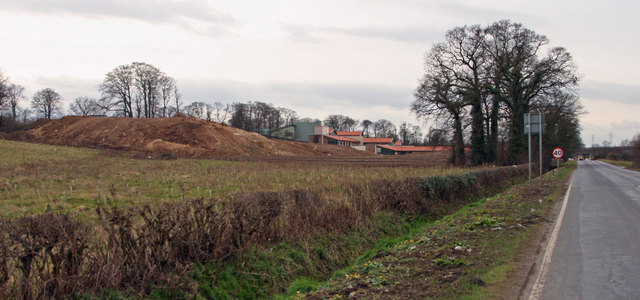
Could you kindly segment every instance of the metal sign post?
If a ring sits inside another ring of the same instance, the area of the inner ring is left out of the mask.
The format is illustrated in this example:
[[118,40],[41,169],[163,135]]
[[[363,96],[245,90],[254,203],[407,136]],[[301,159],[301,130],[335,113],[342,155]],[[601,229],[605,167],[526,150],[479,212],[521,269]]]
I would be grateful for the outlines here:
[[564,156],[564,152],[562,148],[558,147],[556,147],[552,152],[552,156],[556,159],[557,165],[556,172],[558,171],[559,167],[559,162]]
[[531,129],[530,131],[531,125],[531,119],[529,114],[525,114],[525,130],[528,134],[528,167],[529,165],[528,172],[528,178],[529,186],[531,186],[531,158]]
[[543,120],[543,116],[544,115],[540,114],[540,118],[541,122],[537,125],[539,125],[539,176],[540,186],[542,186],[543,162],[542,155],[542,140],[543,130],[542,126]]
[[539,134],[539,153],[540,175],[540,183],[542,186],[542,136],[544,129],[544,115],[541,113],[528,113],[524,115],[525,129],[525,133],[528,134],[528,143],[529,165],[529,185],[531,185],[531,171],[532,167],[531,162],[531,134]]

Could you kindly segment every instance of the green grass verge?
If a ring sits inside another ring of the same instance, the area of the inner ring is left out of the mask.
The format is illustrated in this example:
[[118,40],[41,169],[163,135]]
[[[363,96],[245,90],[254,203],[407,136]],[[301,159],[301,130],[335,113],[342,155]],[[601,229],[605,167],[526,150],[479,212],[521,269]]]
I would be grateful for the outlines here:
[[606,159],[600,159],[600,161],[619,166],[627,169],[636,171],[640,171],[640,168],[634,166],[633,162],[631,161],[622,161]]
[[[197,265],[191,275],[198,283],[198,296],[208,299],[266,299],[274,297],[278,299],[288,299],[319,288],[319,281],[323,280],[335,270],[347,265],[360,255],[356,261],[361,261],[375,255],[375,249],[393,244],[402,238],[414,234],[433,223],[426,220],[417,218],[410,221],[396,215],[384,213],[359,226],[357,230],[348,234],[323,234],[295,244],[282,242],[268,247],[247,249],[231,262],[223,264],[210,263],[205,265]],[[340,272],[348,272],[347,268]]]
[[[519,264],[519,257],[550,205],[564,190],[564,185],[577,165],[573,162],[567,164],[556,173],[550,172],[544,175],[545,188],[529,187],[524,183],[503,193],[468,204],[462,209],[435,222],[425,222],[414,231],[394,239],[385,239],[353,261],[351,265],[335,272],[329,280],[320,284],[318,290],[306,294],[290,288],[287,293],[280,295],[278,299],[293,299],[307,297],[326,299],[338,299],[352,297],[367,298],[483,299],[501,297],[500,293],[491,288],[509,280],[511,273]],[[458,246],[462,251],[454,250]]]

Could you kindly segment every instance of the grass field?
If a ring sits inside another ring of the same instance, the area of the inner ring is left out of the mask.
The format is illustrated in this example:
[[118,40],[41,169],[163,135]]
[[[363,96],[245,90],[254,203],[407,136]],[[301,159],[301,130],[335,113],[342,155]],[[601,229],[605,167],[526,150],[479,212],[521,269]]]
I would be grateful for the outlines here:
[[300,189],[335,191],[337,195],[345,185],[383,179],[396,179],[461,173],[470,170],[450,168],[337,166],[318,164],[299,164],[283,162],[242,162],[205,159],[185,159],[169,160],[133,158],[91,149],[47,145],[0,140],[0,196],[3,216],[13,216],[43,212],[49,210],[77,211],[81,213],[90,212],[98,205],[137,205],[170,201],[179,201],[186,198],[225,198],[237,193],[260,191],[278,191]]
[[640,168],[635,167],[632,161],[624,161],[616,160],[604,159],[599,160],[601,161],[628,169],[636,171],[640,171]]
[[[193,295],[216,299],[268,297],[276,293],[282,293],[293,279],[304,277],[321,280],[376,244],[378,240],[407,233],[447,214],[480,197],[494,193],[522,180],[527,173],[523,166],[485,169],[438,168],[421,166],[404,166],[398,162],[416,161],[416,157],[380,159],[384,167],[368,162],[366,167],[344,159],[345,165],[335,164],[331,157],[300,162],[274,161],[233,161],[206,159],[147,159],[127,153],[6,141],[0,141],[0,203],[4,210],[0,217],[0,255],[0,270],[0,294],[29,297],[39,293],[45,298],[91,295],[97,298],[126,298],[131,296],[173,299]],[[50,210],[54,213],[38,214]]]

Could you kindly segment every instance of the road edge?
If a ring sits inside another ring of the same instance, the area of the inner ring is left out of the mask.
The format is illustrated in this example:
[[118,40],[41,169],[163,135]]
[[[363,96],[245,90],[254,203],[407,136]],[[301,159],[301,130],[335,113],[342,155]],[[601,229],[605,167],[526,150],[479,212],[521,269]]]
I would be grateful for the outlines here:
[[546,282],[546,276],[557,240],[560,228],[562,224],[573,184],[575,171],[571,176],[567,190],[559,213],[550,237],[547,243],[539,269],[537,272],[536,280],[530,290],[529,297],[525,298],[531,300],[536,300],[540,299],[542,293]]

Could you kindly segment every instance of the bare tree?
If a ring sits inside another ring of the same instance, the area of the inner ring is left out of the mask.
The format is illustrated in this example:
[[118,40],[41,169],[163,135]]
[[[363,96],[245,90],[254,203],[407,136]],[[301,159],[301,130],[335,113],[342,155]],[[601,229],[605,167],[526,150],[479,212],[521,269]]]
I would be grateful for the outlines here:
[[280,113],[284,120],[284,122],[283,126],[288,126],[294,124],[298,119],[297,112],[293,110],[286,108],[279,108]]
[[560,90],[555,93],[546,95],[540,98],[533,106],[538,111],[544,113],[545,121],[545,133],[543,136],[543,156],[549,159],[542,160],[547,164],[552,160],[550,153],[554,147],[562,146],[565,153],[576,153],[584,147],[580,135],[580,128],[579,121],[580,115],[584,114],[584,110],[579,98],[575,95]]
[[231,126],[245,130],[251,131],[253,127],[251,107],[249,104],[236,102],[232,104],[232,114],[231,118],[229,122]]
[[333,114],[326,117],[324,121],[325,126],[327,126],[337,131],[354,131],[359,124],[358,121],[347,116],[338,114]]
[[135,62],[131,64],[119,66],[107,74],[105,79],[101,85],[100,90],[105,98],[111,99],[117,106],[121,108],[122,115],[126,117],[134,117],[134,111],[136,117],[140,117],[151,118],[160,116],[164,117],[169,116],[169,103],[175,102],[176,111],[179,112],[181,107],[180,94],[176,86],[175,80],[165,74],[156,67],[147,63],[141,62]]
[[420,126],[410,124],[406,122],[402,122],[398,130],[398,137],[401,142],[406,145],[416,145],[422,143],[422,135]]
[[541,57],[540,52],[549,42],[546,37],[524,27],[520,24],[504,20],[492,24],[486,29],[487,35],[486,50],[491,59],[493,68],[491,70],[492,81],[491,92],[500,101],[506,105],[509,122],[509,140],[508,157],[509,163],[518,163],[526,151],[523,117],[525,113],[529,112],[532,104],[541,96],[556,92],[559,88],[568,93],[573,93],[579,79],[576,73],[576,68],[571,55],[564,48],[558,47],[552,48],[547,55]]
[[54,90],[50,88],[46,88],[37,92],[33,97],[31,103],[31,107],[35,109],[42,114],[44,118],[50,119],[61,109],[62,97]]
[[485,153],[486,149],[485,139],[483,105],[488,93],[486,88],[488,79],[488,75],[486,71],[489,59],[486,54],[485,40],[486,32],[478,25],[457,27],[447,32],[446,37],[446,42],[438,44],[432,49],[432,55],[439,56],[436,60],[440,67],[449,71],[452,81],[453,92],[460,94],[465,105],[470,107],[469,112],[471,120],[471,163],[475,165],[480,164],[487,160]]
[[31,116],[32,112],[32,111],[28,109],[24,109],[20,114],[22,115],[22,123],[24,124],[28,123],[29,120]]
[[425,136],[424,143],[425,145],[430,146],[442,146],[450,144],[447,130],[443,129],[434,128],[430,128],[429,133]]
[[324,125],[336,131],[341,130],[341,125],[342,121],[345,117],[341,115],[336,115],[332,114],[332,115],[327,116],[324,121]]
[[637,133],[633,138],[631,142],[632,152],[633,165],[636,167],[640,168],[640,133]]
[[100,103],[103,102],[94,98],[86,97],[79,97],[74,99],[74,101],[70,104],[69,108],[74,114],[83,116],[92,115],[103,115],[107,113],[109,107],[105,107],[105,103]]
[[231,126],[249,131],[258,132],[263,132],[266,130],[273,130],[292,123],[296,121],[296,114],[294,111],[283,108],[277,108],[270,104],[262,102],[251,102],[247,103],[233,103],[229,111],[230,114],[230,118],[229,122]]
[[362,128],[363,132],[363,136],[368,138],[369,137],[371,136],[370,130],[372,126],[373,122],[365,119],[365,120],[362,121],[360,125]]
[[2,71],[0,69],[0,110],[4,107],[7,97],[8,82],[8,78],[4,75]]
[[213,117],[214,115],[213,121],[220,123],[225,123],[228,117],[231,112],[231,108],[229,104],[223,104],[220,102],[215,102],[212,106],[213,112]]
[[11,113],[12,119],[14,123],[17,118],[17,112],[19,105],[20,101],[25,98],[24,93],[24,87],[20,86],[21,85],[10,84],[7,89],[7,105]]
[[419,125],[414,125],[412,126],[411,127],[411,139],[410,143],[414,145],[418,145],[423,143],[422,135],[422,131]]
[[144,110],[144,118],[152,118],[156,116],[157,109],[159,100],[160,84],[163,79],[164,75],[159,69],[152,65],[146,63],[134,62],[133,64],[135,85],[137,90],[140,104],[139,110]]
[[375,137],[380,138],[386,138],[391,137],[396,138],[396,129],[395,125],[391,122],[385,119],[380,119],[373,123],[374,135]]
[[464,159],[463,125],[470,124],[471,160],[473,165],[497,160],[498,138],[504,134],[504,127],[509,129],[505,138],[509,140],[507,164],[518,164],[526,151],[523,117],[543,97],[560,89],[567,93],[573,93],[578,81],[571,55],[562,47],[552,48],[546,56],[539,53],[549,44],[547,38],[508,20],[503,20],[484,28],[477,25],[457,27],[447,32],[446,41],[435,45],[425,56],[425,75],[415,93],[416,100],[412,105],[412,111],[422,118],[430,117],[438,118],[445,123],[451,124],[456,158]]
[[207,104],[203,102],[192,102],[192,103],[184,107],[184,113],[187,115],[202,119],[205,119],[207,114]]
[[359,124],[358,120],[353,119],[347,116],[346,115],[341,124],[342,130],[347,131],[355,131],[356,128]]
[[175,115],[181,113],[182,102],[181,99],[181,94],[176,86],[173,91],[174,95],[175,107]]
[[402,122],[398,130],[398,137],[402,144],[406,145],[410,144],[410,139],[411,131],[410,127],[411,125],[406,122]]
[[431,117],[453,127],[453,144],[451,161],[455,164],[464,165],[466,162],[464,147],[463,124],[465,101],[459,94],[454,92],[453,81],[451,72],[448,68],[443,68],[439,61],[439,56],[429,52],[426,57],[426,61],[425,66],[427,71],[423,79],[414,94],[416,100],[412,103],[411,110],[420,118],[426,119]]
[[173,99],[176,94],[176,89],[175,80],[168,76],[164,76],[160,78],[159,86],[160,90],[159,95],[160,93],[160,102],[161,106],[160,106],[158,114],[162,117],[169,117],[169,107]]
[[105,98],[113,100],[113,104],[120,107],[120,116],[132,118],[133,116],[133,111],[132,106],[135,87],[133,68],[131,65],[122,65],[117,67],[112,71],[107,74],[105,79],[100,86],[100,90]]

